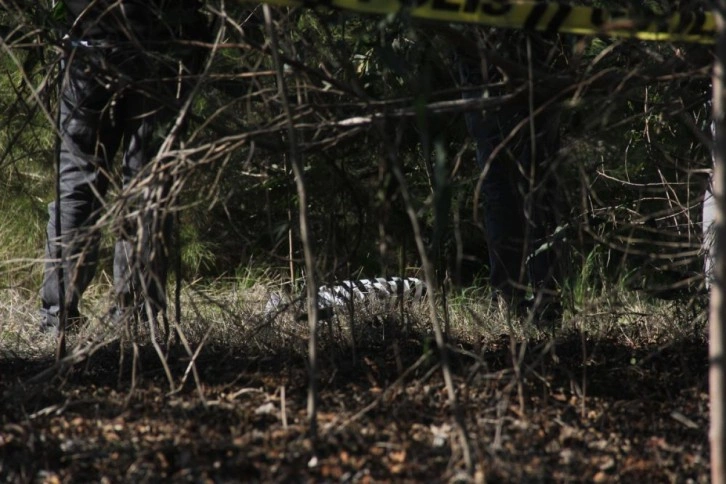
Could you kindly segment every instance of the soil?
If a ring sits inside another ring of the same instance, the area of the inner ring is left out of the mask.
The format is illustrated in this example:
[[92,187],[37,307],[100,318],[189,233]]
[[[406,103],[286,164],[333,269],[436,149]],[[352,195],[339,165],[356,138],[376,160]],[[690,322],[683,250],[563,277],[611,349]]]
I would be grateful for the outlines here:
[[464,454],[435,346],[429,341],[394,339],[371,348],[324,348],[321,352],[318,383],[319,399],[316,436],[312,435],[307,410],[307,360],[298,353],[206,346],[196,359],[197,383],[185,352],[174,349],[168,357],[174,390],[153,348],[140,347],[135,367],[131,348],[111,344],[70,369],[30,384],[32,377],[53,366],[53,359],[6,357],[0,359],[0,479],[4,482],[412,482],[424,481],[551,482],[709,482],[707,346],[704,338],[636,343],[614,337],[593,339],[574,332],[553,340],[514,342],[507,335],[481,346],[452,342],[450,356],[454,387],[476,466],[472,477],[466,474]]

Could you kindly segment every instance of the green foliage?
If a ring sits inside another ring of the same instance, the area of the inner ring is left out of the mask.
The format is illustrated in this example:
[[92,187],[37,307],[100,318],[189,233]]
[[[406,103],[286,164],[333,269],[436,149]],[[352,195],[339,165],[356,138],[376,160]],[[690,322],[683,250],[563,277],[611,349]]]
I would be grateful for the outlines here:
[[181,250],[181,259],[184,273],[192,277],[208,271],[214,265],[216,257],[215,247],[211,241],[202,240],[196,226],[192,224],[182,224],[180,233],[181,239],[179,242]]
[[[0,55],[0,142],[0,248],[0,263],[3,275],[2,285],[11,286],[20,284],[33,286],[39,283],[40,266],[29,264],[30,260],[40,256],[45,238],[46,205],[52,194],[53,147],[54,141],[49,118],[52,114],[48,110],[50,89],[36,91],[27,81],[52,85],[53,79],[45,76],[52,75],[40,61],[35,51],[24,49],[10,51],[12,55]],[[22,28],[22,21],[17,25]]]

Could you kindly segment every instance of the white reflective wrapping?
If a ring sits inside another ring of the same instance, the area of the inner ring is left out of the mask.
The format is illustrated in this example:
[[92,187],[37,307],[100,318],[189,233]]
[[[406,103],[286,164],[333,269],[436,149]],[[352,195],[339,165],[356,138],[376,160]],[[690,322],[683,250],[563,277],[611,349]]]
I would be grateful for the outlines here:
[[[407,301],[418,301],[426,297],[427,291],[425,282],[417,278],[404,278],[398,277],[380,278],[373,279],[345,280],[337,284],[320,286],[318,290],[318,305],[319,309],[342,307],[349,305],[351,301],[367,302],[376,300],[383,301],[390,301],[402,297]],[[271,315],[275,312],[281,311],[285,308],[283,297],[278,293],[272,293],[265,307],[265,315]],[[304,289],[297,301],[304,300],[305,294]]]
[[383,278],[352,280],[343,281],[338,284],[321,286],[318,291],[319,303],[320,307],[340,306],[349,303],[352,299],[362,301],[378,299],[385,300],[403,297],[407,300],[421,300],[426,294],[426,284],[418,278],[408,278],[392,277],[387,279]]
[[274,312],[282,309],[283,302],[283,298],[280,293],[274,292],[276,293],[271,293],[269,298],[265,306],[264,313],[265,315],[269,315]]

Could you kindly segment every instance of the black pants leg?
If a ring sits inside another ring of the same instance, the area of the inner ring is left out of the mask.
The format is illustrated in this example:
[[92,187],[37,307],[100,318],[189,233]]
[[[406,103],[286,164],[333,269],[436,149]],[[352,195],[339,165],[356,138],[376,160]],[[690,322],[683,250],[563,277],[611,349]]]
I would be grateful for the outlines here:
[[[154,131],[171,112],[168,93],[164,98],[159,83],[143,79],[144,70],[133,55],[125,59],[124,54],[101,48],[84,48],[75,50],[69,66],[62,93],[59,120],[61,139],[60,168],[60,198],[49,205],[44,277],[40,293],[41,303],[41,328],[51,328],[59,326],[60,299],[57,267],[62,263],[65,282],[66,306],[69,315],[78,314],[78,301],[93,277],[96,268],[101,230],[97,223],[104,208],[104,198],[110,182],[111,164],[121,141],[124,149],[122,172],[121,201],[123,208],[117,216],[120,220],[115,229],[118,240],[114,257],[114,284],[120,304],[132,304],[140,308],[148,300],[152,315],[166,307],[165,298],[167,255],[166,241],[171,230],[171,218],[166,212],[167,185],[163,175],[150,176],[149,164],[155,152]],[[57,233],[56,204],[60,204],[61,235]],[[59,248],[62,254],[58,261]]]
[[[60,300],[57,266],[62,262],[66,294],[66,307],[69,315],[77,314],[79,299],[93,277],[98,255],[99,229],[95,226],[103,206],[103,198],[109,185],[110,162],[120,143],[123,130],[112,122],[113,117],[112,92],[104,87],[98,78],[89,74],[85,67],[97,65],[77,62],[69,65],[60,100],[59,127],[61,139],[59,167],[60,198],[49,204],[49,218],[45,251],[45,271],[40,293],[41,301],[41,327],[58,327]],[[57,230],[57,204],[59,203],[61,234]]]

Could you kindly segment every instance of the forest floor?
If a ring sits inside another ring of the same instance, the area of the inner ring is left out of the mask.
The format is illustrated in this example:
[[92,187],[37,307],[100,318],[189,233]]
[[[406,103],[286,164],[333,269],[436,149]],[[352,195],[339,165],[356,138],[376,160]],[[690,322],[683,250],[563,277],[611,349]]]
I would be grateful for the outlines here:
[[[308,375],[303,328],[271,343],[226,323],[220,333],[190,331],[188,351],[179,345],[164,356],[168,372],[151,344],[118,337],[102,342],[83,334],[71,336],[69,347],[77,362],[53,372],[53,339],[27,327],[15,328],[6,321],[0,330],[0,482],[370,482],[466,482],[464,451],[442,374],[440,358],[429,332],[389,321],[354,346],[339,336],[340,326],[320,329],[318,434],[313,440],[307,413]],[[604,315],[592,308],[568,317],[554,339],[543,332],[523,332],[516,321],[500,332],[479,312],[480,332],[456,331],[456,320],[452,320],[449,355],[454,387],[476,466],[474,482],[709,482],[707,350],[703,309],[685,310],[680,303],[665,303],[657,308],[623,307]],[[588,323],[598,320],[596,331]]]

